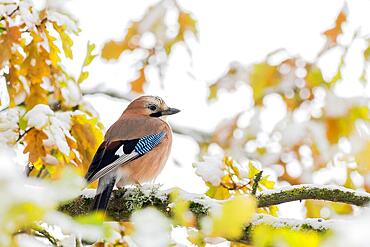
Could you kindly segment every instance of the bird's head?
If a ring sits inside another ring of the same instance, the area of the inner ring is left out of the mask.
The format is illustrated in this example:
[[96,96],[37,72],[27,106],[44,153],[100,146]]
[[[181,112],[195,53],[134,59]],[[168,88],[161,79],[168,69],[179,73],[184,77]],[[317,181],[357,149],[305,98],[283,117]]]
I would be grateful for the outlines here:
[[124,113],[129,114],[141,115],[153,117],[160,117],[175,114],[181,111],[179,109],[173,108],[167,106],[163,99],[157,96],[142,96],[134,100],[129,104]]

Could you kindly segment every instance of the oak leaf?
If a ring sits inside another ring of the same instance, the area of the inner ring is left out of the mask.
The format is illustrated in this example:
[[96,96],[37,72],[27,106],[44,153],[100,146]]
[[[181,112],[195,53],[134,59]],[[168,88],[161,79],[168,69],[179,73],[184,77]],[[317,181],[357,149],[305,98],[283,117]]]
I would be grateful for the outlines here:
[[339,13],[336,19],[334,27],[331,28],[327,30],[323,33],[326,36],[327,40],[327,45],[330,47],[337,44],[337,37],[341,34],[343,33],[342,26],[347,20],[347,8],[346,4],[345,4]]
[[46,154],[45,145],[44,147],[43,141],[47,139],[49,137],[43,131],[35,128],[33,128],[26,134],[24,138],[24,142],[26,143],[26,146],[23,152],[25,153],[29,153],[29,161],[32,163],[36,162],[39,158],[44,157]]
[[86,115],[76,115],[72,116],[71,120],[72,124],[71,131],[72,136],[77,140],[78,140],[77,145],[77,149],[80,155],[83,170],[87,168],[95,153],[98,147],[101,143],[103,139],[103,135],[101,129],[97,120],[97,118],[93,118],[89,119]]
[[145,73],[145,68],[143,67],[139,70],[139,74],[138,78],[130,82],[131,88],[132,91],[138,93],[144,93],[144,84],[146,80]]

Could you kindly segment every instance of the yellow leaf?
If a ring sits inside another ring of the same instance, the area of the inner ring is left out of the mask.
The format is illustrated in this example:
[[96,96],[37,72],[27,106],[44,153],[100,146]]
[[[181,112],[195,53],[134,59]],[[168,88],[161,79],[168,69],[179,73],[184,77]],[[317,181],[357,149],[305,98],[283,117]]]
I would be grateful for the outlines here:
[[143,66],[139,71],[139,77],[131,82],[130,81],[131,89],[132,91],[138,93],[144,93],[144,89],[143,87],[146,80],[145,73],[145,69]]
[[231,242],[230,245],[230,247],[251,247],[253,246],[249,245],[241,243],[235,242]]
[[336,214],[343,215],[347,215],[353,213],[353,209],[352,205],[343,203],[331,202],[330,203],[330,207]]
[[343,32],[342,27],[343,23],[346,22],[347,18],[346,8],[347,8],[346,4],[345,4],[342,9],[339,13],[336,19],[335,24],[333,28],[329,29],[323,33],[326,37],[327,39],[327,43],[330,45],[335,45],[337,42],[337,37]]
[[82,66],[80,75],[78,79],[78,83],[80,83],[87,79],[88,75],[89,77],[89,72],[85,71],[84,72],[84,68],[90,64],[95,58],[97,56],[96,54],[92,54],[95,48],[95,44],[88,42],[87,45],[87,52]]
[[10,107],[14,107],[18,102],[16,102],[16,98],[20,95],[24,94],[24,87],[22,83],[19,79],[20,71],[16,66],[10,66],[8,74],[5,74],[5,76],[7,83],[7,87],[9,95],[10,101]]
[[35,105],[40,104],[46,104],[48,103],[48,99],[47,96],[48,91],[42,88],[40,84],[33,84],[30,89],[30,93],[27,97],[25,101],[26,108],[27,110],[32,109]]
[[42,169],[44,165],[42,160],[40,156],[35,163],[34,161],[33,164],[32,164],[35,169],[39,171],[40,170]]
[[88,65],[94,60],[97,55],[96,54],[92,54],[96,46],[95,44],[88,42],[87,45],[87,53],[84,61],[83,66],[87,66]]
[[88,119],[86,115],[75,115],[71,117],[72,126],[71,131],[72,136],[76,139],[77,145],[77,149],[80,155],[82,164],[82,170],[85,171],[90,163],[97,149],[101,143],[103,139],[102,131],[96,118]]
[[45,213],[45,209],[33,203],[29,202],[22,202],[11,206],[8,211],[5,215],[5,219],[3,219],[3,222],[10,222],[12,223],[8,226],[15,226],[19,229],[13,229],[16,230],[20,230],[21,228],[25,228],[29,226],[42,219]]
[[179,197],[179,189],[175,189],[171,191],[170,195],[170,199],[173,205],[171,208],[171,213],[173,216],[174,221],[176,225],[178,225],[190,227],[195,227],[196,221],[195,217],[194,216],[189,210],[189,205],[190,205],[189,201],[187,201]]
[[306,217],[309,218],[321,218],[321,214],[320,212],[323,206],[324,206],[324,202],[322,201],[306,200],[304,203],[306,210]]
[[188,240],[194,245],[198,247],[205,247],[206,245],[202,232],[192,228],[191,228],[189,229],[188,230]]
[[191,14],[187,12],[181,11],[179,14],[178,20],[179,26],[179,34],[182,38],[185,32],[185,31],[189,31],[193,33],[193,34],[197,34],[196,21],[191,15]]
[[262,63],[258,64],[254,64],[251,72],[249,76],[250,84],[253,89],[253,93],[254,99],[256,104],[261,104],[263,97],[265,94],[267,89],[271,88],[271,87],[276,85],[280,82],[281,78],[281,76],[276,66],[273,66],[266,63]]
[[124,42],[108,41],[104,46],[102,50],[102,57],[105,59],[118,59],[123,51],[127,48],[127,46]]
[[268,175],[264,176],[263,176],[261,180],[259,181],[259,185],[260,184],[269,189],[273,189],[275,184],[275,182],[268,180],[269,175],[268,177]]
[[206,195],[212,198],[220,200],[226,199],[230,197],[231,196],[229,190],[226,188],[222,186],[216,186],[208,185],[209,187],[208,192],[207,190]]
[[253,162],[249,162],[249,173],[248,178],[250,179],[252,179],[261,171],[257,169],[252,163]]
[[342,117],[332,118],[327,117],[326,120],[326,130],[327,130],[326,134],[328,139],[331,144],[336,144],[342,136],[343,137],[348,137],[352,132],[354,130],[356,121],[360,119],[367,120],[369,120],[369,110],[367,106],[359,106],[351,108],[348,112],[347,115]]
[[87,79],[89,75],[89,72],[85,71],[82,71],[78,79],[78,83],[80,83]]
[[209,89],[208,100],[213,100],[217,99],[218,87],[216,83],[215,83],[211,85],[210,84]]
[[53,21],[53,26],[56,31],[58,32],[61,39],[63,49],[66,57],[71,59],[73,58],[72,49],[73,42],[69,35],[67,34],[66,30],[66,26],[59,26],[54,22]]
[[316,66],[308,65],[307,67],[306,65],[307,74],[305,78],[306,83],[308,88],[313,88],[317,86],[324,86],[328,85],[326,81],[323,78],[322,71]]
[[212,223],[212,231],[211,236],[224,237],[230,239],[236,239],[240,237],[243,233],[244,229],[251,220],[256,210],[256,202],[254,198],[250,196],[239,196],[227,201],[222,204],[222,211],[214,214],[211,211]]
[[21,33],[18,26],[13,26],[12,27],[8,27],[1,33],[0,38],[0,68],[2,68],[3,62],[7,61],[10,58],[12,51],[11,49],[14,43],[19,43],[21,38]]
[[45,145],[44,147],[43,141],[47,139],[48,137],[43,131],[35,128],[33,128],[26,134],[24,138],[24,142],[26,143],[26,146],[24,150],[24,153],[29,153],[29,161],[32,163],[36,162],[39,158],[44,157],[46,154]]
[[29,80],[31,84],[38,84],[42,83],[44,77],[49,77],[51,73],[50,66],[46,63],[49,58],[49,53],[42,47],[39,48],[39,43],[41,38],[38,33],[31,32],[33,39],[31,43],[25,48],[25,52],[27,56],[25,60],[21,65],[20,74]]
[[131,40],[134,36],[138,34],[137,27],[137,23],[135,22],[131,24],[131,25],[128,29],[127,33],[123,41],[115,42],[117,41],[110,41],[105,44],[102,50],[102,58],[109,60],[110,59],[118,59],[122,53],[123,52],[127,49],[129,50],[133,50],[139,47],[140,46],[136,43],[132,42]]
[[256,226],[252,232],[252,238],[253,246],[256,247],[284,246],[291,247],[319,247],[324,235],[320,235],[320,233],[313,231],[300,231],[294,230],[287,228],[274,228],[271,226],[263,224]]
[[60,59],[59,55],[60,51],[56,44],[55,45],[56,38],[50,35],[48,30],[45,27],[45,25],[42,25],[45,34],[48,40],[49,47],[50,51],[49,54],[49,58],[52,63],[52,64],[55,68],[60,61]]
[[359,167],[358,166],[358,171],[363,174],[368,174],[370,171],[370,151],[369,153],[370,147],[370,143],[368,140],[364,146],[362,150],[361,150],[355,154],[355,159]]

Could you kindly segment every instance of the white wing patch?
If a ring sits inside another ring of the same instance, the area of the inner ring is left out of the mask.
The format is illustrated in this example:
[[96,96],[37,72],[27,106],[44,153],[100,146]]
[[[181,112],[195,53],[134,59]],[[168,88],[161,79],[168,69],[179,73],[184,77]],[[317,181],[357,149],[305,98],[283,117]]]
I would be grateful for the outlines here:
[[103,176],[120,166],[123,165],[128,162],[140,155],[137,152],[133,151],[133,152],[127,155],[120,156],[120,157],[108,165],[103,168],[99,171],[91,178],[91,182],[96,181],[94,180],[98,179]]
[[121,156],[125,154],[123,150],[124,145],[122,144],[119,149],[115,152],[115,155]]

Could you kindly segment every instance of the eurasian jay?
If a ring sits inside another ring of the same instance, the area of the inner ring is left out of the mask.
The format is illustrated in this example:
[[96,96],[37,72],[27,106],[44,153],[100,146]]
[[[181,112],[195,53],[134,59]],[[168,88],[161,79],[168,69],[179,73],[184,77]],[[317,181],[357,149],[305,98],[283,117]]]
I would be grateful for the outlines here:
[[106,210],[111,193],[116,184],[118,188],[128,184],[140,183],[153,180],[160,172],[163,168],[169,156],[172,142],[172,130],[162,116],[171,115],[179,112],[178,109],[168,107],[160,97],[150,96],[143,96],[136,99],[130,103],[116,122],[107,130],[104,140],[99,147],[90,165],[85,177],[88,183],[92,182],[99,179],[98,186],[93,206],[93,210]]

